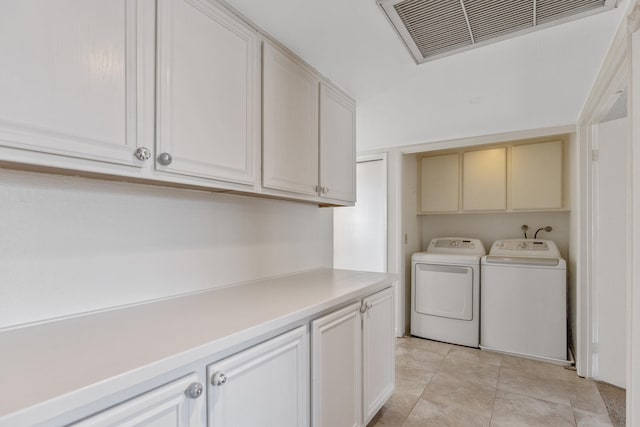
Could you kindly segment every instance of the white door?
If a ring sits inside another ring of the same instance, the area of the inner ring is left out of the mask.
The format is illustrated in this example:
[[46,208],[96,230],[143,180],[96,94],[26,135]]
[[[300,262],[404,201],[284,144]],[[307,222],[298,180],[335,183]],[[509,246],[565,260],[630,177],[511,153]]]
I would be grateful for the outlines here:
[[[153,81],[153,63],[146,63],[148,53],[153,51],[153,3],[133,0],[39,1],[3,0],[0,16],[0,55],[2,62],[0,69],[0,147],[16,148],[13,159],[29,163],[35,160],[28,152],[38,152],[140,167],[143,163],[134,156],[137,146],[153,136],[143,124],[153,124],[153,111],[143,111],[153,94],[145,92],[145,84]],[[7,158],[12,153],[8,150],[1,153],[0,158]]]
[[206,418],[204,392],[204,382],[194,373],[183,378],[157,388],[74,424],[77,427],[123,426],[150,427],[194,427],[203,425]]
[[158,7],[158,110],[157,156],[164,152],[172,157],[170,163],[165,158],[156,161],[157,170],[180,174],[251,184],[255,182],[254,158],[259,134],[259,92],[258,41],[255,31],[242,22],[217,8],[210,2],[199,0],[160,0]]
[[320,175],[321,197],[350,202],[355,202],[356,196],[356,186],[355,132],[355,103],[337,90],[323,83],[320,87]]
[[593,252],[594,256],[595,316],[594,340],[597,344],[598,352],[594,361],[594,375],[597,379],[625,388],[626,378],[626,255],[627,251],[626,242],[626,200],[627,195],[626,174],[626,158],[627,118],[607,122],[601,123],[597,126],[598,160],[594,164],[594,202],[595,206],[594,219],[595,226]]
[[366,309],[363,315],[363,420],[365,426],[371,420],[393,393],[395,381],[395,362],[394,307],[393,288],[388,288],[364,299],[363,304]]
[[290,56],[266,41],[263,46],[263,187],[310,195],[317,195],[318,177],[318,93],[319,82],[312,72],[297,62]]
[[362,333],[360,309],[361,303],[357,303],[311,322],[312,344],[312,423],[313,427],[356,427],[362,425],[362,384],[361,380],[362,364]]
[[303,427],[309,425],[309,371],[308,338],[306,326],[301,327],[246,350],[207,367],[208,387],[208,427]]
[[457,266],[439,265],[416,263],[415,268],[415,278],[414,282],[415,294],[413,300],[415,312],[423,314],[461,320],[473,320],[473,268],[466,266]]
[[357,201],[354,207],[346,207],[334,208],[334,268],[381,272],[387,272],[387,204],[386,165],[383,159],[379,158],[371,161],[359,161],[356,166],[357,178]]

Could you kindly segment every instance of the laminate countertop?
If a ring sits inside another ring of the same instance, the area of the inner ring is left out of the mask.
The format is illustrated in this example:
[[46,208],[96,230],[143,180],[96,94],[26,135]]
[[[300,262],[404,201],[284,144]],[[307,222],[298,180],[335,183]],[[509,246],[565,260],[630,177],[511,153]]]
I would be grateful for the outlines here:
[[218,355],[225,357],[231,351],[253,345],[276,331],[302,324],[338,307],[390,286],[397,277],[390,274],[328,269],[320,269],[307,272],[271,278],[190,295],[89,314],[0,332],[0,425],[25,425],[35,424],[86,405],[198,360]]

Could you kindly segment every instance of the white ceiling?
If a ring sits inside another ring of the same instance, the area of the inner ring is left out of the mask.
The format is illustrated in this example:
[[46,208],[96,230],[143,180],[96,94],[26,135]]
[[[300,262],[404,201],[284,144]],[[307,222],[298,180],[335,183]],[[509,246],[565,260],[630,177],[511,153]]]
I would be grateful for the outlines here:
[[229,4],[299,55],[317,69],[357,98],[370,96],[391,85],[401,76],[409,77],[421,72],[376,4],[375,0],[227,0]]
[[296,53],[356,98],[358,105],[358,150],[362,150],[511,131],[572,124],[576,121],[628,3],[624,0],[616,9],[420,65],[416,65],[404,46],[373,0],[226,0],[229,4]]

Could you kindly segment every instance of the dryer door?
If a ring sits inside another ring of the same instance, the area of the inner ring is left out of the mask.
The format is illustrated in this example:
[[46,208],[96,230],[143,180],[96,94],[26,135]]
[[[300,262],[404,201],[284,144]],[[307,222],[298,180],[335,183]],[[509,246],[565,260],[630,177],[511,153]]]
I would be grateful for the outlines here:
[[473,271],[472,267],[424,264],[416,263],[415,268],[415,282],[414,309],[418,313],[462,320],[473,320]]

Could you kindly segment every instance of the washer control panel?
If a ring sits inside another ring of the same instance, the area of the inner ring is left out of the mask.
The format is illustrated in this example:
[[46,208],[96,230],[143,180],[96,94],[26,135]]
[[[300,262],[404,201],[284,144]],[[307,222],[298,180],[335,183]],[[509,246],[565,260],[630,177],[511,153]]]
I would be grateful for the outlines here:
[[549,252],[549,246],[546,241],[534,240],[505,240],[500,243],[497,247],[501,249],[517,251],[542,251]]
[[509,256],[538,257],[560,257],[559,250],[553,241],[548,240],[526,239],[510,239],[506,240],[499,240],[494,243],[490,251],[490,255]]

